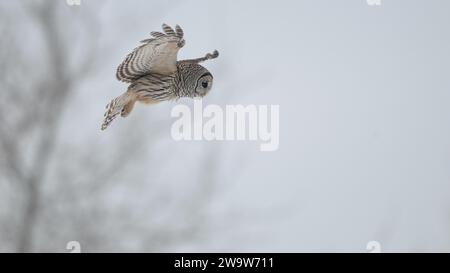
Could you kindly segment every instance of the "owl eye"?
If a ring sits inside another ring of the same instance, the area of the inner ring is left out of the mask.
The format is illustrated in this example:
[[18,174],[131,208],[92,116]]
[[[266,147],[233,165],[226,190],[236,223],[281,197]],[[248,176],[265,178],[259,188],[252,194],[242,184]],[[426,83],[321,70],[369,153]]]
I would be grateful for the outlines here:
[[207,88],[208,86],[208,82],[207,81],[203,81],[201,84],[203,88]]

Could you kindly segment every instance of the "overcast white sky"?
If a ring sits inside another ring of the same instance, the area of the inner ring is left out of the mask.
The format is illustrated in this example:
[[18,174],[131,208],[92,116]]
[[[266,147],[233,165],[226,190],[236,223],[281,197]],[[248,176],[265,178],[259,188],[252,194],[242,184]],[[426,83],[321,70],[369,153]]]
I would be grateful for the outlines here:
[[[110,67],[104,68],[111,74],[117,62],[135,43],[164,22],[184,26],[187,44],[180,54],[181,58],[196,57],[217,48],[221,54],[219,60],[206,64],[216,77],[214,90],[204,103],[280,104],[280,148],[278,152],[261,153],[256,143],[224,143],[230,155],[222,160],[225,166],[245,153],[242,174],[224,174],[227,190],[221,197],[213,200],[214,235],[201,245],[187,245],[179,250],[234,250],[297,251],[320,250],[343,251],[364,251],[367,241],[379,240],[384,250],[450,250],[450,169],[450,91],[449,63],[450,3],[446,1],[383,1],[380,7],[368,6],[364,0],[340,1],[181,1],[158,18],[146,17],[147,10],[159,7],[150,1],[108,1],[102,12],[108,33],[122,41],[116,44]],[[202,149],[199,143],[176,143],[188,149]],[[119,94],[116,83],[112,81],[110,93]],[[232,93],[228,101],[222,101],[224,97],[218,93]],[[236,215],[231,224],[224,214]],[[171,106],[162,106],[161,113],[166,113]]]

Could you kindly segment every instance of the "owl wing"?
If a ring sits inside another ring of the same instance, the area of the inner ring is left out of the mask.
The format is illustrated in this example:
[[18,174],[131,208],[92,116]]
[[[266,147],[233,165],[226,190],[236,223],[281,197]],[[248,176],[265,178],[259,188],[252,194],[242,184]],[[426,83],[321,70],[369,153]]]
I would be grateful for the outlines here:
[[176,25],[175,31],[167,25],[163,23],[162,28],[164,32],[151,32],[152,38],[141,41],[143,44],[133,50],[118,67],[116,75],[117,79],[124,82],[131,82],[149,73],[155,73],[165,75],[171,74],[176,71],[177,56],[179,49],[183,47],[185,43],[183,38],[184,34],[180,26]]

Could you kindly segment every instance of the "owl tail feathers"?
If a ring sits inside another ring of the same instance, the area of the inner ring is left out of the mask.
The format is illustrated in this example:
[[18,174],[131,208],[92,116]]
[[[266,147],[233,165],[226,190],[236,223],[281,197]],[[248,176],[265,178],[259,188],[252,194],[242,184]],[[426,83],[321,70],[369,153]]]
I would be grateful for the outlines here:
[[112,100],[106,107],[106,111],[104,115],[105,118],[101,127],[101,130],[105,130],[111,123],[119,114],[123,117],[127,117],[133,109],[136,99],[134,93],[127,92]]

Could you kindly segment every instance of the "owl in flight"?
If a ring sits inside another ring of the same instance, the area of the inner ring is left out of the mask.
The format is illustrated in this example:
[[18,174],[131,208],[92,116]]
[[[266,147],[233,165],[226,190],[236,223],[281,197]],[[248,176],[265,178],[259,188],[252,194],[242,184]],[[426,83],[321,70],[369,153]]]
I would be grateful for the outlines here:
[[163,23],[162,28],[164,33],[160,32],[151,32],[152,38],[141,41],[142,45],[133,50],[118,67],[116,75],[117,79],[130,84],[127,91],[120,96],[112,100],[106,107],[105,118],[101,128],[104,131],[109,125],[119,114],[123,117],[127,117],[133,109],[134,105],[137,101],[149,104],[157,103],[163,101],[177,99],[183,97],[203,97],[210,91],[213,81],[213,77],[211,73],[199,63],[207,60],[217,58],[219,54],[217,50],[200,58],[187,60],[177,61],[177,55],[179,50],[185,45],[184,34],[180,26],[176,25],[175,30]]

